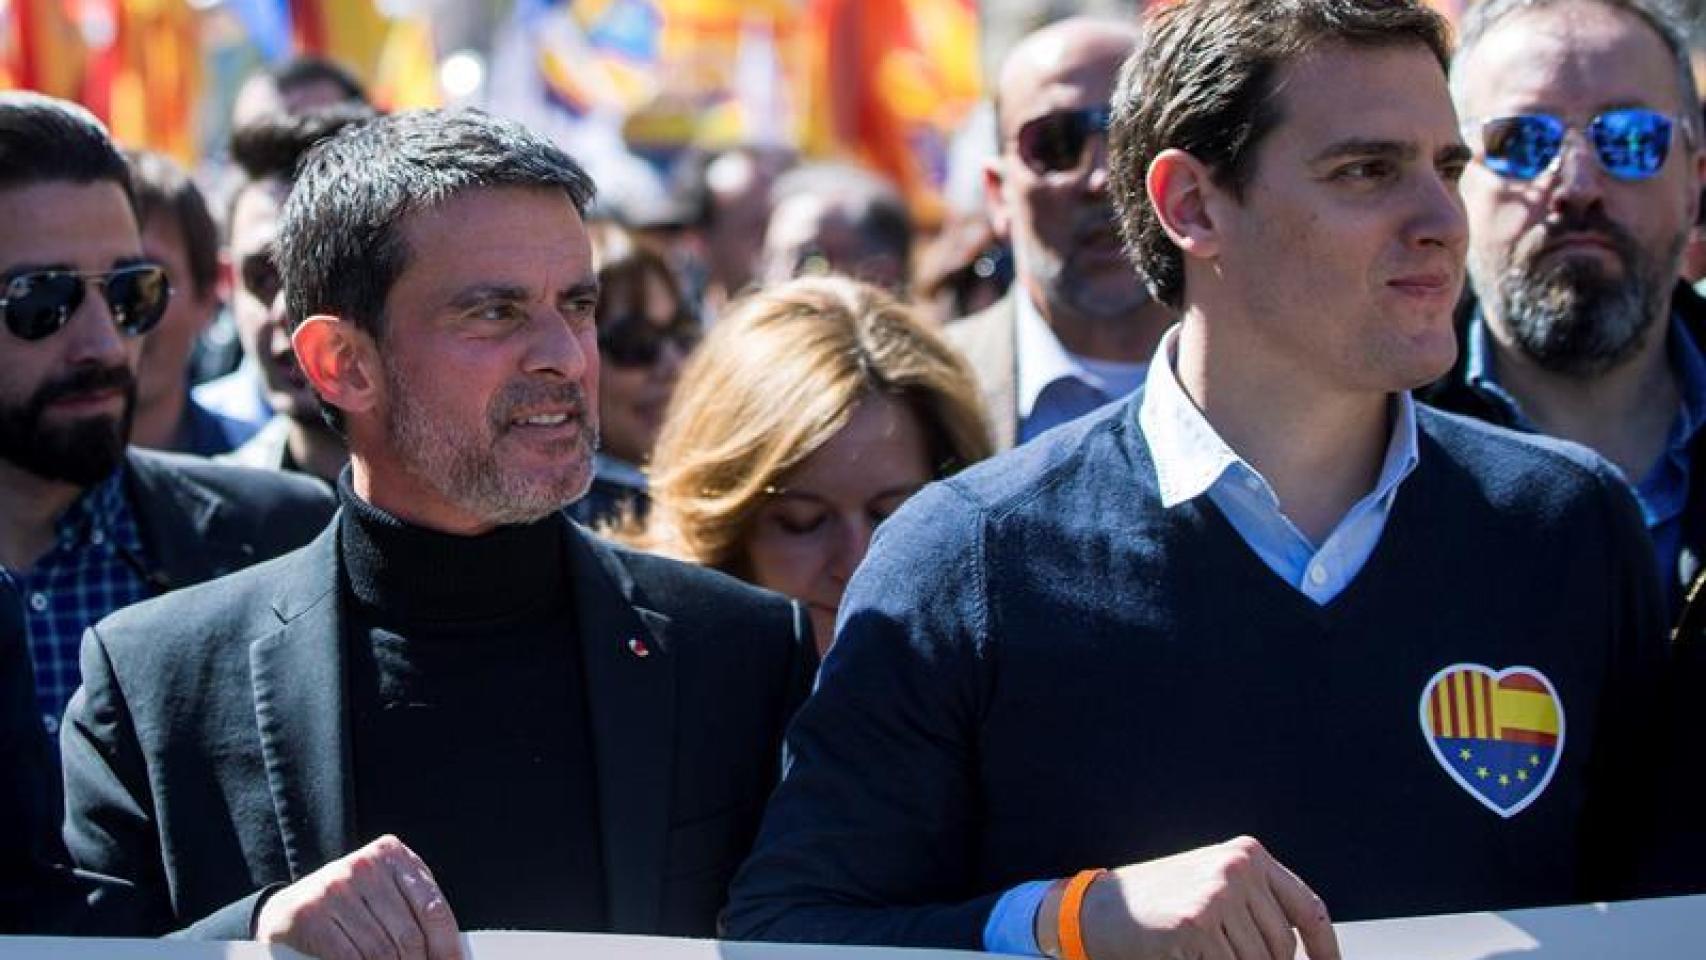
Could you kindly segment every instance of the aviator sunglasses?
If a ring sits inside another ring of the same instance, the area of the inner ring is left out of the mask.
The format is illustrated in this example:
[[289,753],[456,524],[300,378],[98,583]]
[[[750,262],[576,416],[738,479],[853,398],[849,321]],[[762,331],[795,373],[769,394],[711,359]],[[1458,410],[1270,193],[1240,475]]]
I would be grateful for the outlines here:
[[[1666,162],[1675,121],[1665,114],[1639,107],[1603,111],[1582,128],[1597,160],[1605,171],[1621,181],[1642,181],[1657,175]],[[1489,119],[1479,122],[1482,163],[1495,174],[1511,180],[1531,180],[1553,169],[1558,162],[1566,133],[1574,127],[1552,114],[1530,113]]]
[[154,328],[164,315],[171,291],[164,268],[154,263],[140,263],[104,272],[87,272],[53,269],[28,272],[5,278],[0,289],[0,320],[13,335],[24,341],[42,340],[65,327],[84,301],[87,284],[99,288],[111,311],[116,327],[127,336],[139,336]]
[[1019,128],[1016,136],[1017,154],[1028,168],[1040,175],[1068,172],[1081,172],[1087,162],[1087,145],[1092,134],[1107,134],[1111,112],[1107,105],[1054,112],[1031,120]]

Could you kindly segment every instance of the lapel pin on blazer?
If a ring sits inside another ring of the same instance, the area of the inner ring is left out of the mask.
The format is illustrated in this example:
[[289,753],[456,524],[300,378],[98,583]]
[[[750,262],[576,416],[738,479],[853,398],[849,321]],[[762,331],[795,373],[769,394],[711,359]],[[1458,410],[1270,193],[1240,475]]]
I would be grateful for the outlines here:
[[628,650],[633,656],[643,659],[649,657],[651,652],[649,648],[642,639],[636,636],[628,639],[626,645]]

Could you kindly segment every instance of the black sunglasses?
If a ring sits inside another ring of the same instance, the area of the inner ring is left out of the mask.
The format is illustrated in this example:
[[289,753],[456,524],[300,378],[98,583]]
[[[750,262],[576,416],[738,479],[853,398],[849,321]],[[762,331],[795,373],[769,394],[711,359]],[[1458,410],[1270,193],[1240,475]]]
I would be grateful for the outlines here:
[[701,332],[697,319],[683,311],[667,325],[661,327],[638,315],[618,317],[599,329],[598,344],[601,358],[620,367],[649,367],[659,362],[666,344],[673,344],[682,355],[689,353],[699,343]]
[[129,336],[141,336],[156,326],[162,318],[170,299],[171,290],[164,267],[151,263],[140,263],[105,272],[43,270],[19,274],[6,279],[0,290],[0,320],[13,335],[24,341],[42,340],[65,327],[84,301],[88,284],[99,288],[120,331]]
[[1017,154],[1028,168],[1039,175],[1066,172],[1081,173],[1087,164],[1087,145],[1092,134],[1106,134],[1112,112],[1106,105],[1050,113],[1027,122],[1019,128],[1016,136]]

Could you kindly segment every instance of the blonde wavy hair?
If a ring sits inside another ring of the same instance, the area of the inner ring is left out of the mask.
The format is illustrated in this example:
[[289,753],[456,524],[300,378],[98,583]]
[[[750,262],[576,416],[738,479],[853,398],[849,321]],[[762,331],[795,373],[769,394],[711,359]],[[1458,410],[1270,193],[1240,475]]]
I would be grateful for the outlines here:
[[846,426],[857,403],[871,395],[893,399],[911,410],[924,428],[934,474],[941,478],[994,452],[973,371],[952,347],[907,307],[879,288],[841,277],[811,277],[775,284],[732,304],[689,359],[671,401],[651,462],[651,509],[644,527],[628,524],[616,536],[641,546],[746,577],[744,546],[756,511],[787,475]]

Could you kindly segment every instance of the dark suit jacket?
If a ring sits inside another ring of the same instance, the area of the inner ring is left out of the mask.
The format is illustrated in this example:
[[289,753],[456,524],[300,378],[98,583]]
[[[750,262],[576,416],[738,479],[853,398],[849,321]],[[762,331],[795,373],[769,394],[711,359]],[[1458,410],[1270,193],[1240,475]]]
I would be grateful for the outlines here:
[[[310,479],[211,464],[203,459],[131,448],[126,457],[126,493],[140,528],[149,582],[156,593],[203,581],[302,546],[324,527],[336,505],[327,486]],[[6,835],[5,853],[0,853],[0,932],[42,932],[56,930],[63,885],[49,881],[61,875],[44,863],[64,858],[59,846],[60,778],[37,718],[23,610],[15,591],[0,581],[0,710],[2,766],[8,781],[0,808],[0,831]]]
[[944,327],[945,335],[975,369],[997,453],[1014,448],[1018,427],[1017,373],[1017,336],[1014,297],[1026,295],[1016,286],[1001,299],[980,313],[953,320]]
[[[31,663],[21,630],[0,632],[0,769],[4,775],[0,779],[0,935],[51,928],[51,914],[72,895],[69,879],[54,863],[58,858],[58,818],[55,803],[57,777],[36,710]],[[23,614],[14,591],[0,589],[0,622],[22,622]]]
[[[83,647],[84,686],[72,702],[62,732],[67,804],[66,841],[79,872],[94,884],[87,932],[152,936],[185,927],[196,936],[247,938],[261,887],[295,880],[372,839],[354,836],[335,523],[312,545],[224,580],[130,608],[92,628]],[[750,844],[777,774],[783,726],[807,691],[815,665],[809,623],[797,605],[712,571],[612,547],[565,520],[575,614],[583,659],[603,842],[610,930],[633,934],[710,935],[730,878]]]
[[[158,592],[205,581],[295,549],[309,542],[323,529],[335,510],[335,500],[328,486],[310,477],[212,463],[199,457],[132,448],[126,453],[126,495],[138,521],[151,586]],[[0,643],[26,643],[22,608],[0,602]],[[0,593],[10,593],[2,581]]]
[[136,511],[142,539],[156,585],[164,591],[199,583],[283,554],[310,542],[326,525],[337,507],[330,487],[307,475],[252,469],[210,462],[202,458],[133,448],[128,454],[127,492]]

